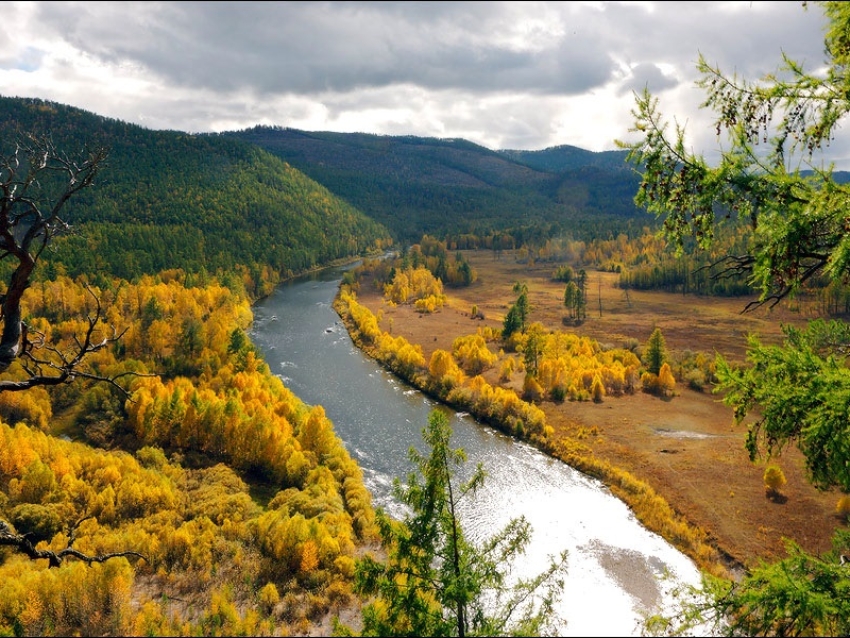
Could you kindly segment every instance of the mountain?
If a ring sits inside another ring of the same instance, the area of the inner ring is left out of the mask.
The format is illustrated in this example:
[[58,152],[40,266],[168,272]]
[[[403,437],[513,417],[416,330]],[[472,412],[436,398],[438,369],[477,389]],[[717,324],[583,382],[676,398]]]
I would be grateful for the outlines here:
[[60,104],[37,99],[0,97],[0,135],[9,140],[21,131],[50,136],[57,147],[72,156],[87,147],[108,146],[108,164],[96,184],[71,200],[65,210],[79,233],[56,243],[51,263],[72,275],[107,273],[129,279],[178,267],[188,272],[212,272],[245,268],[256,282],[268,268],[281,277],[397,242],[414,243],[427,234],[443,239],[465,236],[478,240],[509,233],[517,246],[559,235],[580,239],[639,232],[654,220],[632,203],[639,179],[625,162],[625,151],[596,153],[566,145],[538,151],[493,151],[465,140],[306,131],[277,127],[261,127],[216,134],[190,134],[178,131],[155,131]]
[[535,151],[517,150],[500,150],[499,153],[512,160],[535,170],[553,173],[563,173],[589,166],[611,171],[615,173],[622,170],[632,171],[626,162],[627,151],[612,151],[594,152],[568,145],[563,145]]
[[647,214],[635,206],[632,199],[637,191],[638,177],[625,162],[626,151],[597,153],[567,146],[537,151],[494,151],[461,139],[444,139],[408,136],[385,136],[357,133],[309,132],[288,128],[260,126],[218,135],[251,143],[281,158],[391,230],[401,242],[417,241],[424,233],[438,236],[511,232],[519,244],[528,239],[564,233],[579,235],[614,232],[637,221],[646,226]]
[[354,256],[390,242],[389,231],[305,175],[259,147],[229,137],[193,135],[177,131],[155,131],[44,100],[0,97],[0,136],[10,141],[21,131],[50,137],[57,148],[73,158],[87,147],[108,147],[109,157],[93,188],[86,189],[70,200],[65,210],[67,219],[82,232],[56,243],[53,263],[60,262],[70,274],[114,274],[127,279],[178,267],[190,272],[232,271],[236,265],[250,270],[256,280],[265,267],[284,277],[336,259]]

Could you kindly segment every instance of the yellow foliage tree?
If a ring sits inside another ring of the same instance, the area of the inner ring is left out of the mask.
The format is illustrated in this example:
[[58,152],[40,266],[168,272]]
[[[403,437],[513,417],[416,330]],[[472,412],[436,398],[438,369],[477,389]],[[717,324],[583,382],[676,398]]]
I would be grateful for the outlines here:
[[512,375],[516,368],[516,359],[512,356],[508,356],[503,359],[500,369],[499,379],[503,382],[507,382],[511,379]]
[[763,477],[766,495],[770,498],[780,497],[782,488],[786,483],[786,478],[783,471],[779,466],[770,464],[766,468]]
[[493,366],[498,359],[497,355],[490,351],[483,336],[478,334],[457,337],[453,343],[453,355],[463,370],[467,373],[472,375],[476,375]]
[[605,395],[605,388],[601,376],[597,374],[594,377],[591,387],[591,396],[593,401],[597,403],[601,403]]
[[673,375],[669,363],[666,362],[661,365],[658,376],[658,385],[660,393],[665,396],[670,396],[675,392],[676,381]]
[[523,398],[529,401],[538,402],[542,400],[545,393],[543,388],[534,375],[526,374],[523,386]]
[[301,547],[301,554],[300,571],[304,574],[309,574],[317,568],[319,564],[319,558],[318,549],[315,542],[312,540],[306,540]]
[[463,371],[458,365],[451,353],[441,349],[437,349],[432,353],[428,368],[432,383],[436,385],[443,392],[448,392],[453,388],[463,384],[466,376]]
[[427,306],[435,308],[443,305],[445,298],[443,291],[443,285],[440,279],[435,277],[424,265],[397,270],[392,281],[384,286],[384,295],[390,301],[401,304],[430,299],[423,307]]

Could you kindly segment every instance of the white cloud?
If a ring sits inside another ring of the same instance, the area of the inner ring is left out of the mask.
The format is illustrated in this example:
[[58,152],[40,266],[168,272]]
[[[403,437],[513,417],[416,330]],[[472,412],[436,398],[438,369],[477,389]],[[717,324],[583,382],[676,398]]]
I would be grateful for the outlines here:
[[[491,148],[540,149],[565,143],[596,151],[614,148],[614,140],[627,138],[635,92],[646,86],[661,99],[662,111],[696,126],[691,135],[696,146],[714,147],[709,115],[697,109],[702,97],[694,87],[699,53],[724,70],[752,80],[777,69],[783,51],[812,69],[822,63],[824,16],[813,2],[806,11],[799,2],[730,2],[7,2],[0,28],[0,95],[49,99],[152,128],[200,132],[238,129],[264,123],[296,128],[464,138]],[[849,156],[836,141],[835,154]]]

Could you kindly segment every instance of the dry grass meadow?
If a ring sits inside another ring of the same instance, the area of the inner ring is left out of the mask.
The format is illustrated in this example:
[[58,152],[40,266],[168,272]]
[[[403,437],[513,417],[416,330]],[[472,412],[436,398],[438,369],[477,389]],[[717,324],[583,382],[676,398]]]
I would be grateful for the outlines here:
[[[802,456],[793,448],[771,461],[781,467],[787,479],[781,498],[767,498],[763,480],[765,461],[750,462],[744,447],[746,426],[734,426],[732,410],[710,391],[696,392],[679,382],[675,396],[666,400],[639,392],[619,398],[606,397],[602,403],[567,401],[541,403],[556,437],[580,437],[594,455],[646,482],[690,523],[706,532],[712,544],[742,565],[753,566],[761,559],[771,560],[785,556],[784,538],[791,538],[811,553],[827,551],[833,532],[842,522],[835,513],[839,494],[816,491],[806,480]],[[713,360],[715,351],[734,361],[744,361],[747,334],[757,333],[767,344],[781,340],[780,323],[803,325],[809,316],[805,307],[741,312],[748,299],[724,299],[654,292],[624,291],[616,287],[616,274],[590,272],[588,319],[578,327],[564,326],[563,284],[551,280],[553,264],[520,264],[507,252],[497,259],[489,250],[464,252],[477,272],[477,281],[468,288],[446,289],[448,304],[438,312],[429,315],[417,313],[411,306],[388,306],[374,287],[363,281],[357,299],[381,318],[381,328],[422,346],[427,361],[434,349],[451,350],[455,337],[474,333],[481,324],[500,328],[504,315],[517,296],[511,289],[518,280],[528,285],[532,319],[553,330],[571,331],[593,338],[604,346],[622,347],[636,339],[642,347],[656,327],[661,329],[671,358],[688,351],[705,353]],[[471,317],[473,304],[485,315],[484,320]],[[485,376],[495,385],[498,365]]]

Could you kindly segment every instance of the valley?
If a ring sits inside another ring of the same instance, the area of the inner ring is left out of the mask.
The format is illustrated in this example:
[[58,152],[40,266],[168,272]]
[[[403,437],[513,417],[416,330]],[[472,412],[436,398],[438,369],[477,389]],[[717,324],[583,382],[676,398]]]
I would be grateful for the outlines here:
[[[782,499],[768,499],[763,482],[765,459],[751,463],[744,447],[746,425],[734,426],[732,410],[708,389],[699,393],[678,379],[675,396],[665,399],[639,392],[621,397],[606,397],[600,404],[589,401],[541,402],[541,406],[557,437],[576,438],[591,449],[593,455],[645,481],[681,515],[707,533],[713,544],[735,562],[747,566],[785,556],[785,538],[792,538],[806,550],[816,554],[828,550],[833,532],[842,523],[834,511],[839,494],[815,490],[806,479],[803,456],[792,447],[770,462],[780,465],[787,479]],[[484,324],[499,329],[505,313],[514,299],[513,284],[519,280],[528,286],[531,309],[530,320],[542,322],[549,330],[567,330],[591,337],[606,347],[622,347],[628,342],[644,345],[655,327],[662,329],[670,359],[701,352],[713,360],[716,351],[733,361],[744,362],[747,334],[757,333],[766,344],[781,341],[781,324],[803,325],[813,315],[804,304],[741,312],[749,299],[706,297],[656,292],[624,291],[615,286],[617,275],[590,271],[588,319],[578,327],[564,327],[563,284],[552,280],[553,263],[521,264],[507,251],[498,260],[491,251],[466,251],[462,252],[479,274],[477,280],[467,288],[445,288],[448,302],[438,313],[421,314],[410,305],[387,305],[378,289],[363,280],[357,299],[379,317],[382,329],[422,346],[427,361],[435,349],[451,350],[454,338],[473,333]],[[483,374],[490,384],[498,384],[498,363]],[[514,375],[513,386],[521,390],[521,375]],[[474,304],[485,319],[471,317]]]

